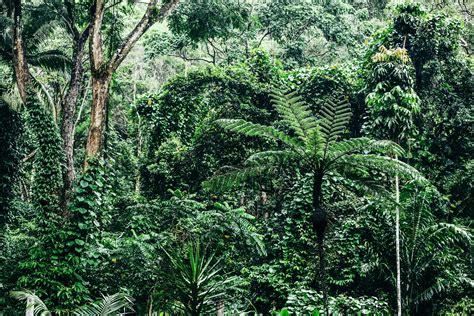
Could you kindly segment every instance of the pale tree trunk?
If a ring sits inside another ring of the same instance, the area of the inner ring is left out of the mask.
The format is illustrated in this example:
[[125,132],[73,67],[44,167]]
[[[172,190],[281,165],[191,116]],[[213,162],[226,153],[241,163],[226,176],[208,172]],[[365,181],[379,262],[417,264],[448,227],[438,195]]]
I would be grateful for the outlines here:
[[[396,243],[396,273],[397,307],[397,316],[401,316],[402,312],[401,286],[401,277],[400,254],[400,212],[399,205],[400,201],[399,184],[399,178],[397,174],[395,177],[395,198],[396,204],[395,215]],[[394,158],[398,160],[397,156]]]
[[179,0],[171,0],[165,3],[157,10],[158,0],[151,0],[148,5],[144,15],[134,28],[119,46],[110,59],[105,62],[102,39],[102,24],[105,11],[105,0],[96,0],[93,8],[91,26],[91,35],[89,52],[92,78],[93,101],[91,109],[91,124],[89,128],[88,137],[86,147],[86,155],[84,165],[84,170],[88,166],[87,161],[91,158],[100,155],[103,145],[103,141],[107,109],[107,105],[110,82],[113,74],[118,67],[123,61],[139,39],[153,24],[164,19],[174,8],[178,4]]
[[25,316],[34,316],[34,302],[33,298],[29,297],[28,297],[26,301],[26,309]]
[[[92,77],[92,95],[91,118],[86,148],[86,153],[89,158],[96,156],[97,154],[101,152],[103,144],[103,136],[105,128],[108,96],[110,80],[108,77],[104,78],[96,78]],[[85,163],[85,167],[87,167],[87,160]]]
[[29,75],[29,71],[26,58],[24,44],[22,36],[22,26],[21,22],[22,16],[21,4],[21,0],[13,0],[13,18],[14,22],[13,33],[13,55],[14,67],[17,85],[19,93],[23,103],[27,102],[26,101],[27,89],[27,85],[30,80]]
[[224,316],[225,309],[225,305],[223,300],[219,300],[216,305],[217,309],[217,316]]

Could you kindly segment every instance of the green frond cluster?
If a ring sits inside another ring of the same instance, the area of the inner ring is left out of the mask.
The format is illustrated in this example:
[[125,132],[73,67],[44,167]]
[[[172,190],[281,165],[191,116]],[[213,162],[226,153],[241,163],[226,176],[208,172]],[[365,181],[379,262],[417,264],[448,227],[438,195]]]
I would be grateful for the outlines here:
[[313,115],[310,108],[303,99],[302,97],[293,92],[288,93],[275,90],[271,95],[273,104],[276,110],[282,118],[282,122],[286,123],[296,134],[305,143],[318,127],[318,123],[316,119]]
[[393,158],[371,154],[353,154],[342,157],[340,160],[345,166],[352,167],[357,169],[360,168],[377,171],[385,174],[389,176],[399,176],[406,179],[415,180],[423,184],[427,184],[428,182],[421,174],[419,171],[407,164],[399,160]]
[[115,315],[125,310],[132,311],[133,299],[129,295],[121,293],[117,293],[112,295],[103,296],[102,300],[88,305],[73,311],[74,316],[92,316],[111,315]]
[[320,130],[324,138],[326,145],[334,142],[341,137],[348,125],[352,114],[351,114],[349,101],[345,98],[336,102],[328,100],[321,109],[319,115],[320,116],[319,125]]
[[203,187],[208,189],[215,190],[222,190],[224,191],[241,184],[245,182],[254,177],[270,172],[273,168],[273,166],[254,166],[241,169],[233,168],[233,170],[220,175],[215,176],[209,180],[203,183]]
[[215,121],[218,125],[227,130],[243,135],[252,137],[256,136],[261,137],[266,137],[274,140],[279,141],[291,146],[300,146],[300,142],[296,139],[287,135],[284,133],[270,126],[266,126],[249,122],[242,119],[222,119]]
[[49,316],[52,314],[51,313],[45,304],[38,296],[31,292],[27,291],[13,291],[9,294],[15,299],[25,301],[32,305],[27,305],[27,309],[33,308],[33,315]]
[[405,152],[402,147],[394,142],[387,140],[375,140],[364,137],[359,138],[354,138],[343,140],[330,144],[328,150],[331,158],[336,158],[345,155],[360,152],[370,152],[375,153],[386,154],[392,156],[404,156]]
[[285,150],[279,151],[265,151],[256,153],[250,156],[245,162],[245,166],[251,166],[280,165],[287,162],[292,158],[296,157],[297,155],[295,151]]

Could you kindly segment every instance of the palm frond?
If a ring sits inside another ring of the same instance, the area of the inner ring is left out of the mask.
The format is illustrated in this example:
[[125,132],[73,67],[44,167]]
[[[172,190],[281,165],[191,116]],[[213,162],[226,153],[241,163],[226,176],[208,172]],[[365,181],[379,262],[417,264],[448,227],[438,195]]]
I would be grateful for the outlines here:
[[218,125],[225,129],[242,135],[254,137],[254,136],[261,137],[266,137],[278,141],[280,141],[288,145],[297,147],[301,146],[300,141],[270,126],[266,126],[249,122],[242,119],[220,119],[215,121]]
[[80,308],[72,312],[77,316],[96,316],[115,315],[121,311],[126,310],[133,311],[132,307],[133,303],[133,299],[126,294],[122,293],[118,293],[111,295],[103,296],[103,299],[98,302],[92,303],[86,306]]
[[316,119],[313,115],[310,107],[306,104],[301,96],[296,95],[296,92],[287,93],[274,90],[271,95],[273,104],[276,110],[282,118],[282,121],[289,125],[290,128],[293,129],[296,134],[302,141],[306,142],[308,138],[314,131],[318,127],[318,123]]
[[14,298],[19,300],[23,300],[27,302],[31,302],[31,306],[27,306],[27,309],[33,307],[34,305],[34,315],[49,316],[51,315],[51,313],[48,309],[45,304],[38,296],[31,292],[25,291],[13,291],[9,294]]

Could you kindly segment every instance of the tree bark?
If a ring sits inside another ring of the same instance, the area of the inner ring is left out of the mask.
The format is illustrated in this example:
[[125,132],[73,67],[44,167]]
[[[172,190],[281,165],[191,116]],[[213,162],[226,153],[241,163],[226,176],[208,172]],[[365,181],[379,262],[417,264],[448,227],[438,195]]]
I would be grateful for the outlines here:
[[74,144],[75,122],[76,105],[79,94],[81,88],[84,71],[82,61],[84,54],[85,43],[89,35],[89,27],[87,27],[85,31],[79,35],[76,30],[74,37],[72,64],[71,73],[68,90],[62,102],[62,117],[61,134],[63,141],[63,145],[66,161],[66,171],[63,176],[63,187],[61,200],[61,204],[63,211],[66,211],[70,199],[73,183],[75,179],[74,158]]
[[22,26],[21,22],[22,18],[21,0],[13,0],[13,18],[14,22],[13,33],[13,57],[16,80],[19,93],[23,103],[27,102],[26,101],[27,89],[27,85],[29,81],[29,71],[27,62],[26,57],[24,44],[22,36]]
[[156,8],[158,0],[153,0],[149,2],[147,9],[140,21],[119,46],[108,62],[105,62],[103,50],[101,29],[103,18],[105,11],[105,0],[96,0],[92,13],[90,49],[89,48],[92,78],[93,100],[91,111],[91,120],[86,147],[86,155],[84,165],[84,169],[86,169],[88,159],[98,156],[102,149],[108,97],[110,83],[112,75],[119,66],[142,35],[155,23],[164,19],[174,8],[178,4],[179,0],[171,0],[162,5],[158,11]]
[[[86,154],[87,158],[92,158],[101,152],[103,144],[103,137],[106,119],[108,95],[109,89],[110,79],[107,75],[105,78],[95,78],[93,75],[92,82],[92,96],[91,119],[88,136],[86,150]],[[87,159],[85,162],[85,169],[87,166]]]

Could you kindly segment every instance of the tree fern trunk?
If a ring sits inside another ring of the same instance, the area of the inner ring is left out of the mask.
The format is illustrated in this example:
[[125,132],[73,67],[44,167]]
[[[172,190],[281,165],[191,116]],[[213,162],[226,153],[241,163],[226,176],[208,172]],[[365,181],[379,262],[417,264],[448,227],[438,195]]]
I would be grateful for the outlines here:
[[321,206],[322,184],[323,175],[324,175],[322,170],[317,170],[314,175],[312,196],[313,200],[313,216],[312,220],[313,228],[316,234],[317,238],[318,247],[319,265],[319,271],[317,271],[316,275],[319,275],[319,281],[323,295],[324,307],[326,315],[328,315],[328,297],[326,280],[325,253],[324,245],[325,231],[327,224],[327,213],[325,209]]

